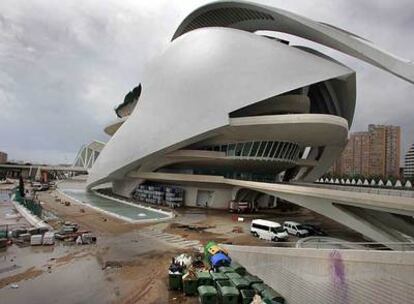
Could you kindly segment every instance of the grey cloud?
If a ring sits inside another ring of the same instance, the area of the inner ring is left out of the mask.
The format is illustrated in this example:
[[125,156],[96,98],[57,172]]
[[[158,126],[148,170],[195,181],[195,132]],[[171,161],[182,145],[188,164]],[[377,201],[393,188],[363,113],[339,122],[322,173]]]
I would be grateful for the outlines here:
[[[130,89],[140,82],[146,63],[163,50],[168,44],[172,35],[182,19],[195,8],[210,1],[205,0],[193,1],[99,1],[95,0],[77,1],[25,1],[3,0],[0,5],[0,150],[8,151],[11,158],[39,161],[70,162],[74,157],[79,147],[94,138],[104,140],[108,139],[103,132],[104,125],[115,118],[113,109]],[[391,1],[379,0],[357,1],[302,0],[290,1],[262,1],[260,3],[286,9],[351,31],[400,56],[413,59],[414,39],[412,32],[414,20],[414,4],[411,0]],[[413,111],[412,100],[414,89],[411,85],[366,64],[323,47],[318,48],[356,70],[358,74],[358,98],[353,130],[364,130],[369,123],[393,123],[403,126],[404,150],[414,139],[414,126],[410,115]]]

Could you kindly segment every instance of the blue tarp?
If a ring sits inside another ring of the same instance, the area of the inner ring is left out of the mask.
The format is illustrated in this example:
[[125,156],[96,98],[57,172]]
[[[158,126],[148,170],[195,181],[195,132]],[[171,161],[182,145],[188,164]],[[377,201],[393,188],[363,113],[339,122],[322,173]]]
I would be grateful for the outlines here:
[[230,266],[231,262],[231,258],[225,254],[221,252],[219,252],[217,253],[211,257],[211,263],[213,267],[228,266]]

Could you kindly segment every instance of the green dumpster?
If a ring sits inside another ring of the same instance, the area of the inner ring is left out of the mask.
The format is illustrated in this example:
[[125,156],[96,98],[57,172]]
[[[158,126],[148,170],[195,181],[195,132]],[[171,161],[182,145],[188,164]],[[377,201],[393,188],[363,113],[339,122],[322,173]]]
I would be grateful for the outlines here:
[[233,261],[230,266],[234,271],[235,272],[241,275],[242,276],[246,275],[246,271],[245,267],[242,266],[238,263]]
[[243,278],[248,281],[250,287],[251,286],[253,285],[251,284],[259,283],[263,283],[263,280],[262,280],[256,276],[250,275],[245,275]]
[[0,238],[6,238],[7,240],[8,236],[8,230],[7,229],[5,230],[0,230]]
[[271,288],[267,286],[261,291],[261,294],[262,298],[271,300],[277,303],[285,303],[285,301],[283,297],[277,292]]
[[213,285],[213,281],[209,272],[207,271],[200,271],[196,273],[197,278],[198,282],[198,286],[207,285]]
[[216,289],[212,286],[211,286],[201,285],[203,286],[199,286],[197,289],[199,295],[199,299],[201,304],[216,304],[218,301],[217,293]]
[[229,280],[229,279],[224,273],[216,272],[212,272],[210,273],[211,275],[212,280],[213,278],[214,283],[215,283],[220,280]]
[[182,273],[175,273],[169,272],[169,289],[172,290],[182,290]]
[[198,282],[197,278],[187,277],[184,276],[182,281],[183,287],[183,291],[185,295],[195,295],[197,292]]
[[217,288],[220,299],[222,304],[237,304],[239,299],[239,292],[237,288],[233,286],[231,282],[227,280],[221,280],[217,281]]
[[244,304],[250,304],[253,300],[254,297],[256,293],[253,289],[242,289],[241,291],[240,289],[241,299],[241,303]]
[[249,288],[249,284],[248,283],[244,278],[231,278],[230,281],[238,290],[245,289]]
[[229,272],[225,274],[229,279],[239,278],[243,278],[237,273],[233,272]]
[[262,283],[255,283],[250,286],[256,291],[254,292],[256,292],[260,294],[261,294],[263,290],[268,286]]
[[219,272],[223,273],[234,272],[235,272],[233,268],[228,266],[223,266],[219,267]]

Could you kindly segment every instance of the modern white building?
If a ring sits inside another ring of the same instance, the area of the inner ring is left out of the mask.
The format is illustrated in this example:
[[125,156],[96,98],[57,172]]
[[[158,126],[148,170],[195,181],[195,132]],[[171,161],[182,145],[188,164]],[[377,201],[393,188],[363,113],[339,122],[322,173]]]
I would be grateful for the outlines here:
[[[414,79],[414,65],[377,48],[370,42],[352,33],[280,9],[247,2],[225,1],[206,5],[194,11],[183,20],[173,36],[168,48],[150,63],[140,85],[139,96],[134,99],[134,108],[122,115],[104,129],[111,136],[89,173],[88,188],[111,181],[113,192],[123,196],[132,196],[139,185],[172,186],[182,188],[186,205],[226,209],[230,200],[248,200],[260,206],[273,206],[275,195],[341,221],[345,226],[357,223],[354,216],[334,205],[334,200],[324,192],[310,192],[308,201],[294,185],[300,182],[313,182],[322,176],[340,155],[345,146],[354,115],[356,95],[356,76],[352,69],[320,52],[276,38],[279,31],[313,41],[374,65],[412,83]],[[375,198],[350,197],[347,193],[335,202],[364,206],[378,203]],[[354,229],[365,232],[373,239],[381,239],[369,223],[359,224]],[[261,34],[262,30],[275,32],[275,37]],[[409,212],[414,212],[414,204],[408,206]],[[387,208],[398,208],[384,203]]]
[[414,144],[412,144],[410,148],[407,152],[405,156],[405,160],[404,175],[405,178],[414,178]]

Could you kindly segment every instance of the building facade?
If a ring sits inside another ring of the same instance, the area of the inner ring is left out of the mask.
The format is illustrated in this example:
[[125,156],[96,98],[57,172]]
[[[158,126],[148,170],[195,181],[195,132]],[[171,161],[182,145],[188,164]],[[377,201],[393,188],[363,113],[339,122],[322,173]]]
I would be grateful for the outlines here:
[[401,131],[399,126],[383,125],[377,125],[369,124],[367,132],[356,132],[352,133],[342,155],[335,163],[332,169],[334,174],[340,176],[347,175],[351,176],[360,175],[365,176],[400,177],[400,157]]
[[[319,213],[352,228],[374,240],[386,243],[401,241],[402,237],[384,230],[399,218],[377,217],[377,208],[389,213],[414,204],[401,197],[388,198],[375,194],[364,195],[351,192],[317,188],[309,183],[306,188],[300,184],[314,181],[322,176],[340,156],[346,145],[354,115],[356,96],[356,73],[341,63],[314,49],[295,45],[275,37],[281,32],[307,39],[360,59],[414,84],[414,65],[378,49],[370,42],[346,31],[276,8],[248,2],[220,1],[200,7],[185,18],[179,26],[167,47],[149,63],[141,81],[143,94],[132,96],[131,112],[117,113],[119,118],[104,129],[111,136],[88,174],[87,188],[92,189],[99,185],[110,183],[113,193],[154,204],[181,204],[206,208],[228,209],[229,203],[248,202],[256,208],[274,206],[271,200],[276,197]],[[353,149],[364,155],[367,143],[371,146],[381,146],[381,140],[355,136]],[[366,171],[366,154],[353,164]],[[359,220],[362,208],[371,221]]]
[[[148,65],[139,89],[131,99],[131,111],[117,111],[118,119],[104,129],[111,137],[88,174],[88,189],[111,181],[113,193],[130,198],[139,191],[177,186],[183,188],[185,205],[227,209],[230,200],[250,201],[267,203],[263,197],[234,185],[236,180],[257,181],[268,184],[275,183],[313,182],[324,174],[344,150],[354,115],[356,95],[356,78],[353,70],[314,49],[300,46],[291,46],[288,41],[261,34],[262,30],[287,33],[319,43],[360,59],[412,82],[411,66],[395,57],[376,48],[370,43],[344,31],[280,9],[247,2],[223,1],[203,6],[186,17],[178,27],[167,48]],[[367,137],[355,137],[353,149],[365,155],[351,164],[345,162],[347,167],[354,166],[366,171]]]
[[405,156],[404,177],[406,178],[413,179],[414,177],[414,144],[412,144],[410,148],[407,152]]
[[0,151],[0,164],[5,163],[7,162],[8,158],[8,157],[7,153],[3,152]]

